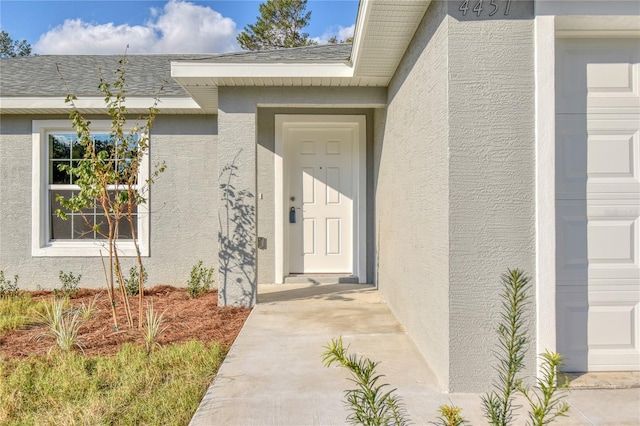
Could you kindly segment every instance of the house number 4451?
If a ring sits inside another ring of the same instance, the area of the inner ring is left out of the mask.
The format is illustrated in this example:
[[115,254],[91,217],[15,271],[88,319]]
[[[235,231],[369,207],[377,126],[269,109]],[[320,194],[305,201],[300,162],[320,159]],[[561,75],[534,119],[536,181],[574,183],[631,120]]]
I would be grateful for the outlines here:
[[[485,8],[489,11],[488,15],[493,16],[499,11],[499,7],[496,0],[492,0],[488,1],[488,5],[482,0],[477,0],[477,2],[471,10],[477,14],[477,17],[480,17],[482,13]],[[464,0],[458,9],[463,13],[465,17],[470,8],[470,4],[469,0]],[[509,15],[511,0],[507,0],[506,5],[504,12],[505,16]]]

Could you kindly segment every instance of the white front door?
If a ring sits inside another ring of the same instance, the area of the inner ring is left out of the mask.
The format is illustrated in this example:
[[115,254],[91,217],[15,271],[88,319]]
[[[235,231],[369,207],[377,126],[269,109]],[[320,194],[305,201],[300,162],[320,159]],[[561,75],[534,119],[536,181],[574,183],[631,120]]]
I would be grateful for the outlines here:
[[558,42],[556,120],[556,191],[558,351],[567,355],[567,371],[595,371],[640,370],[640,52],[638,40],[619,39],[607,41],[581,40],[564,40]]
[[354,143],[353,134],[349,129],[321,128],[310,128],[292,129],[288,134],[286,145],[288,159],[289,191],[289,213],[294,208],[295,223],[288,223],[289,235],[289,247],[290,273],[352,273],[353,239],[353,171],[351,167]]
[[276,240],[276,256],[282,251],[282,273],[278,270],[279,262],[276,257],[276,270],[277,281],[282,278],[278,275],[326,273],[356,275],[361,282],[366,282],[365,265],[365,186],[366,174],[364,166],[365,133],[363,116],[306,116],[276,115],[276,186],[281,178],[281,194],[276,200],[276,210],[282,216],[276,220],[276,233],[281,222],[282,248]]

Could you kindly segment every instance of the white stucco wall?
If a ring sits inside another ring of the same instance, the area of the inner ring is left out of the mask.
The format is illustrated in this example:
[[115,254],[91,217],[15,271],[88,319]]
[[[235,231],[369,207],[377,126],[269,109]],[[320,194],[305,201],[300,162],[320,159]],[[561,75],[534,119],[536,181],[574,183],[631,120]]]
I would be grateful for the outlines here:
[[[150,257],[143,259],[149,275],[148,285],[185,285],[192,266],[200,259],[205,265],[217,267],[217,218],[215,214],[217,202],[216,185],[217,177],[216,172],[217,121],[215,116],[160,116],[156,119],[151,135],[151,165],[165,160],[167,168],[151,189]],[[60,270],[82,274],[81,287],[98,287],[105,286],[100,258],[31,257],[31,209],[32,119],[67,119],[66,115],[42,117],[2,115],[0,128],[0,268],[10,277],[18,273],[20,287],[26,289],[59,287],[58,274]],[[125,260],[133,265],[133,258]]]

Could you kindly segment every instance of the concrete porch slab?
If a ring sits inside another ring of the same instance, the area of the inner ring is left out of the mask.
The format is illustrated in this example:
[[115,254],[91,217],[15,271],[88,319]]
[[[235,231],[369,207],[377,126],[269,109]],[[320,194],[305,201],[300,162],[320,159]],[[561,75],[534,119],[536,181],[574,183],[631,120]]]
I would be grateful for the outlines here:
[[[351,387],[347,370],[338,367],[324,368],[321,358],[323,348],[332,338],[343,336],[344,343],[350,345],[350,351],[380,362],[378,372],[385,375],[384,381],[391,384],[402,397],[413,424],[424,425],[435,420],[439,405],[452,404],[463,407],[463,417],[471,424],[485,424],[479,394],[445,393],[411,339],[389,310],[381,296],[371,285],[335,284],[291,284],[259,286],[258,304],[252,312],[190,423],[195,426],[210,425],[343,425],[348,412],[343,402],[344,390]],[[571,406],[570,417],[559,420],[558,425],[640,425],[640,388],[598,390],[573,390],[567,400]],[[516,424],[525,424],[524,412],[516,419]]]

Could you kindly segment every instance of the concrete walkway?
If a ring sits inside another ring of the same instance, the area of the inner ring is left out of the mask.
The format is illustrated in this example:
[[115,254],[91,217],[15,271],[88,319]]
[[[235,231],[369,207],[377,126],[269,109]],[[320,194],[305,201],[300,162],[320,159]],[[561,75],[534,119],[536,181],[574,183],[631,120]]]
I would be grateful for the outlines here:
[[[463,407],[463,415],[470,425],[486,425],[481,409],[480,396],[476,394],[444,393],[421,355],[375,289],[369,286],[349,284],[326,284],[320,285],[286,284],[259,287],[259,303],[252,312],[192,420],[190,425],[343,425],[348,412],[343,402],[344,390],[352,386],[347,370],[338,367],[326,368],[322,365],[323,346],[335,337],[342,336],[345,344],[350,344],[350,350],[380,362],[378,372],[385,375],[385,382],[392,384],[403,399],[413,424],[424,425],[436,419],[438,407],[444,403]],[[570,417],[555,423],[561,425],[640,425],[640,387],[631,389],[573,390],[567,400],[571,406]],[[524,424],[524,415],[520,415],[516,424]]]

